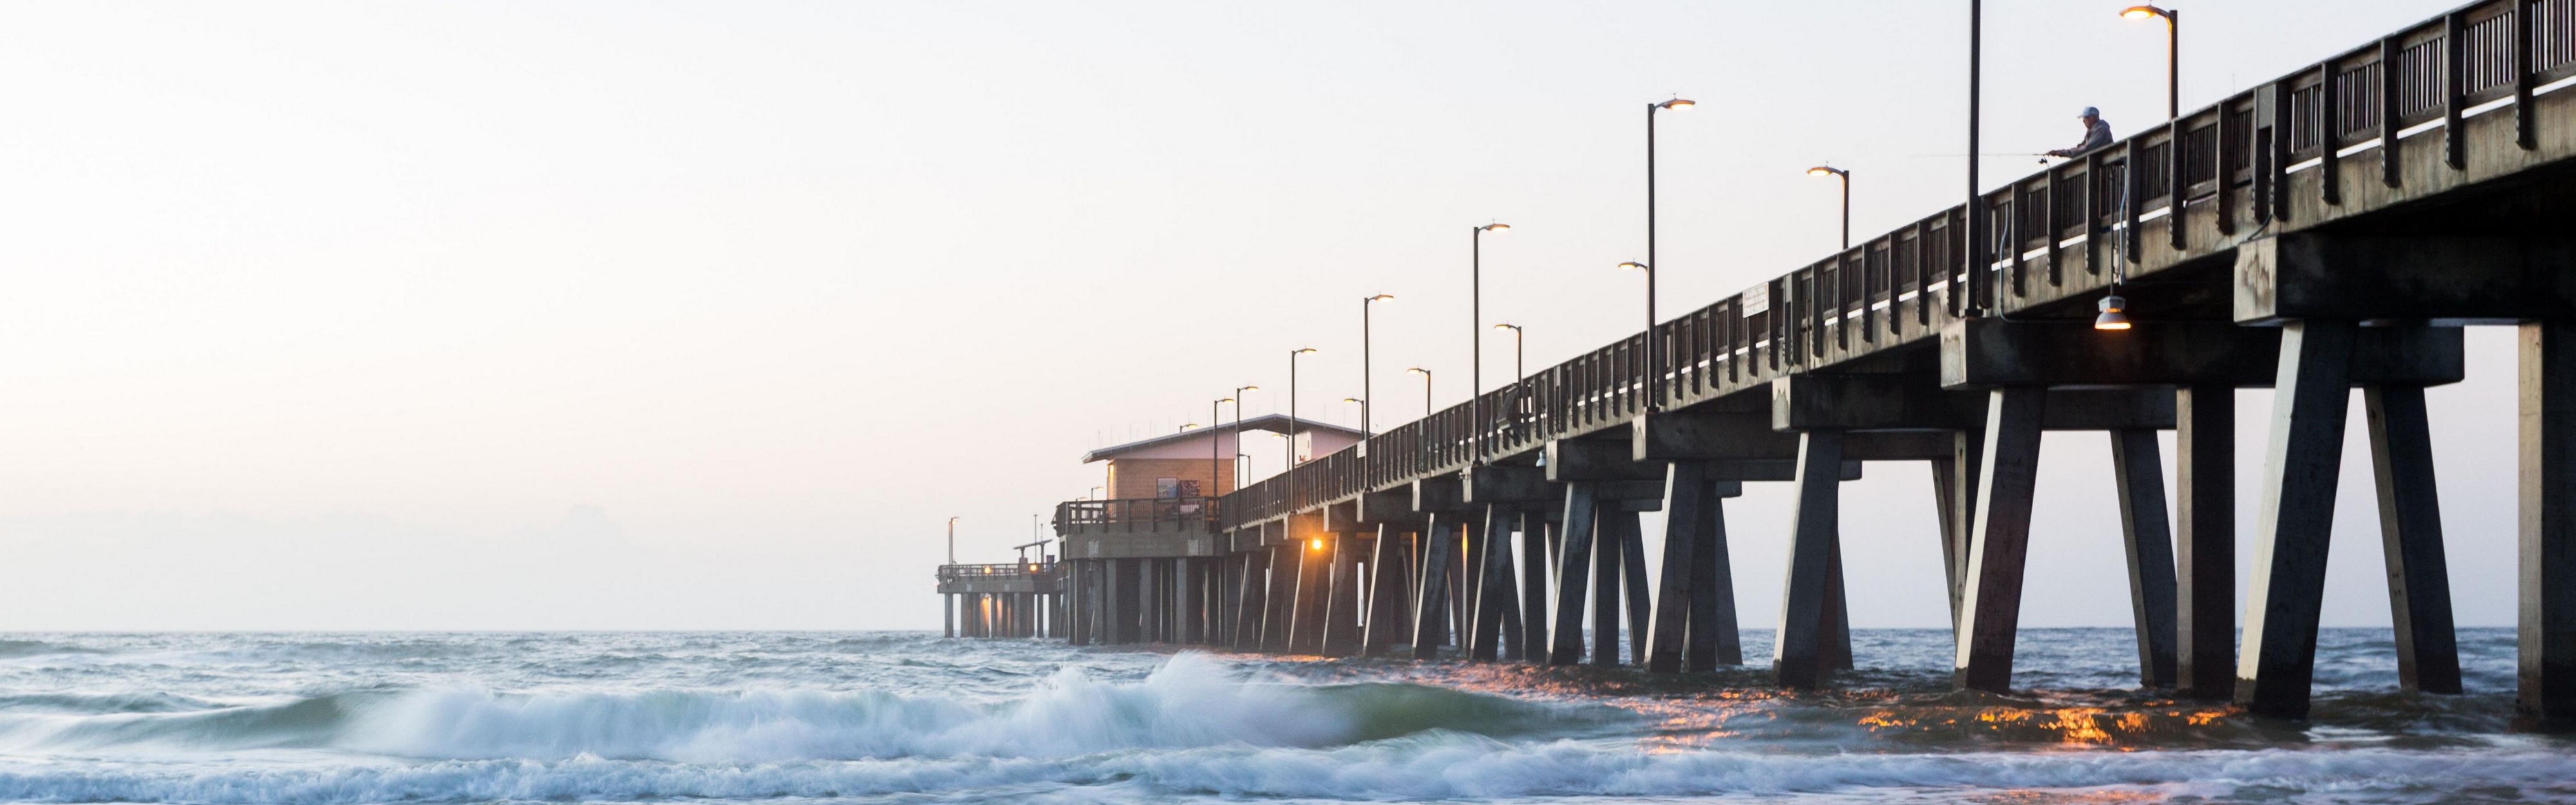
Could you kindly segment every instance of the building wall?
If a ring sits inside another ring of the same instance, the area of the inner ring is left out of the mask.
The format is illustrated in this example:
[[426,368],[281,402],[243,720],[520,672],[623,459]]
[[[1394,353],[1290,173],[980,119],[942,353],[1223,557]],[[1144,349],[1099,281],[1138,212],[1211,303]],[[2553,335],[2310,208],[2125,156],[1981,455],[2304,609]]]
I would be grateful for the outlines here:
[[1223,494],[1233,491],[1234,462],[1230,459],[1214,462],[1215,477],[1211,477],[1211,460],[1204,456],[1194,458],[1117,458],[1107,462],[1108,497],[1115,499],[1159,498],[1159,479],[1171,478],[1181,481],[1197,481],[1201,494]]

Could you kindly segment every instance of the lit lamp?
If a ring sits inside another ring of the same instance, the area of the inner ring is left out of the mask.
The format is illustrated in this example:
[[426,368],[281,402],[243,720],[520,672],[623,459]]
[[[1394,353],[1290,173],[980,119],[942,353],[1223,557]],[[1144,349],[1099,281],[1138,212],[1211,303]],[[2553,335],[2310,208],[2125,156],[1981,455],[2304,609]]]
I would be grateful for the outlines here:
[[1424,380],[1425,420],[1429,417],[1433,411],[1432,404],[1432,371],[1418,367],[1408,368],[1407,373],[1421,376]]
[[2098,303],[2099,313],[2094,323],[2094,328],[2098,330],[2115,331],[2123,331],[2131,329],[2132,323],[2125,311],[2127,304],[2124,297],[2114,294],[2105,296]]
[[1320,551],[1324,549],[1324,542],[1321,538],[1310,539],[1310,549]]
[[1471,237],[1471,363],[1470,392],[1468,404],[1473,430],[1473,463],[1481,463],[1484,456],[1485,413],[1481,405],[1481,350],[1483,322],[1481,316],[1481,236],[1489,232],[1500,234],[1510,230],[1511,226],[1498,222],[1474,227]]
[[[1638,265],[1639,269],[1657,262],[1656,166],[1656,118],[1659,111],[1686,111],[1696,106],[1695,102],[1676,97],[1663,102],[1648,104],[1648,119],[1646,127],[1646,229],[1646,263]],[[1649,269],[1646,273],[1646,294],[1645,325],[1642,338],[1645,355],[1639,387],[1645,391],[1645,408],[1650,411],[1659,410],[1661,402],[1660,372],[1662,364],[1659,353],[1660,340],[1656,335],[1656,277]]]
[[1809,168],[1806,174],[1819,177],[1830,176],[1839,178],[1841,186],[1841,248],[1848,250],[1850,242],[1850,171],[1826,165]]
[[[1370,314],[1373,304],[1380,301],[1392,301],[1395,297],[1390,294],[1379,293],[1363,298],[1363,398],[1371,394],[1372,371],[1371,353],[1372,341],[1370,333]],[[1360,413],[1362,438],[1364,439],[1373,434],[1370,409],[1363,400]]]
[[2160,17],[2168,24],[2168,75],[2169,119],[2179,118],[2178,65],[2178,12],[2153,5],[2138,5],[2122,10],[2121,17],[2128,20],[2141,21]]

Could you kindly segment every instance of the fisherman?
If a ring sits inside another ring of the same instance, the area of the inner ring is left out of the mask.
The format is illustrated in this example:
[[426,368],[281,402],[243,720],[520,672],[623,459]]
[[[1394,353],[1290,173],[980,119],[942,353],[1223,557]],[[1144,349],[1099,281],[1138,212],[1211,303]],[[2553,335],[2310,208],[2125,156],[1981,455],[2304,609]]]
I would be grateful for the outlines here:
[[2083,109],[2079,118],[2086,130],[2085,138],[2074,147],[2046,152],[2046,156],[2070,158],[2110,145],[2114,139],[2107,123],[2101,119],[2097,108],[2088,106]]

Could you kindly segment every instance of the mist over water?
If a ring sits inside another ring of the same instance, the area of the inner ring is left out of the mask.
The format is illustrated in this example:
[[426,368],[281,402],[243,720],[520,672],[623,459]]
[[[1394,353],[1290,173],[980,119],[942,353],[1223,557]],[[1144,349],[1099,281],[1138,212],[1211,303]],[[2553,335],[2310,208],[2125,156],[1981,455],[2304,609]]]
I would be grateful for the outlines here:
[[[2135,692],[2134,648],[2127,629],[2025,631],[2015,680],[2030,690],[2006,697],[1950,691],[1946,631],[1860,631],[1843,691],[1787,695],[1769,690],[1762,667],[1666,677],[1627,670],[1072,649],[1055,642],[949,640],[919,633],[291,634],[0,635],[0,800],[353,803],[522,801],[1161,802],[1387,800],[1527,802],[1718,798],[1827,802],[2337,802],[2576,801],[2576,742],[2510,733],[2513,633],[2466,629],[2461,636],[2467,696],[2401,695],[2386,630],[2327,630],[2319,648],[2317,718],[2307,725],[2256,721],[2227,708]],[[1752,633],[1747,658],[1767,657],[1766,634]]]

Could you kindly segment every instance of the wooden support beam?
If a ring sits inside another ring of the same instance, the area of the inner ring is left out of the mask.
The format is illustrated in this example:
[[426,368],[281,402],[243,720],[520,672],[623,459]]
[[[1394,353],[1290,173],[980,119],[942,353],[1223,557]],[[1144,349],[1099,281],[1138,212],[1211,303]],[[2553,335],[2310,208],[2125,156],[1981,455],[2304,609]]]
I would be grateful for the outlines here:
[[1583,481],[1662,480],[1661,462],[1639,461],[1634,458],[1634,446],[1628,441],[1608,439],[1562,439],[1549,441],[1544,448],[1544,472],[1546,480],[1558,482]]
[[1968,560],[1954,662],[1954,684],[1963,689],[2000,692],[2009,690],[2042,428],[2047,396],[2035,388],[2006,388],[1991,392]]
[[2356,328],[2350,322],[2302,321],[2286,326],[2262,484],[2264,497],[2256,523],[2254,557],[2238,669],[2237,702],[2256,715],[2300,719],[2307,715],[2325,565],[2350,392],[2348,367]]
[[1548,604],[1550,568],[1549,529],[1544,514],[1532,511],[1523,511],[1520,521],[1521,658],[1531,662],[1546,665],[1550,653]]
[[1355,533],[1338,533],[1330,541],[1330,574],[1319,653],[1328,656],[1348,656],[1357,652],[1360,641],[1360,613],[1362,580],[1359,575],[1359,558],[1374,542]]
[[1515,605],[1507,591],[1511,585],[1500,574],[1508,572],[1509,540],[1514,513],[1500,505],[1488,504],[1481,513],[1483,519],[1470,538],[1469,571],[1475,579],[1469,603],[1471,613],[1467,653],[1469,660],[1490,662],[1500,658],[1504,623],[1503,613]]
[[1959,537],[1966,530],[1959,525],[1959,512],[1964,508],[1957,504],[1960,486],[1959,471],[1961,463],[1955,459],[1943,458],[1926,461],[1930,471],[1936,507],[1937,537],[1940,543],[1942,565],[1952,626],[1957,626],[1960,604]]
[[1649,627],[1642,639],[1647,643],[1645,667],[1654,672],[1677,672],[1683,669],[1688,616],[1694,594],[1694,552],[1706,538],[1709,494],[1704,465],[1697,462],[1669,463],[1662,515],[1665,523],[1660,589],[1653,603]]
[[2518,667],[2516,725],[2542,731],[2576,731],[2576,322],[2544,321],[2521,324],[2517,332],[2519,393],[2518,412],[2519,533],[2518,538]]
[[1437,658],[1440,647],[1447,642],[1447,608],[1448,570],[1452,563],[1451,555],[1457,544],[1457,527],[1454,520],[1434,513],[1428,520],[1425,529],[1420,535],[1422,555],[1416,569],[1419,579],[1415,586],[1415,612],[1413,620],[1412,658],[1420,660]]
[[1719,665],[1742,665],[1743,660],[1731,573],[1731,565],[1722,496],[1711,485],[1704,524],[1705,532],[1692,549],[1690,586],[1693,591],[1684,656],[1686,671],[1712,670]]
[[1828,600],[1831,590],[1832,552],[1838,532],[1841,447],[1844,433],[1832,430],[1817,430],[1800,434],[1802,444],[1797,496],[1787,568],[1774,642],[1773,675],[1775,683],[1786,688],[1807,689],[1822,687],[1832,667],[1824,645],[1830,616]]
[[2177,582],[2177,683],[2182,695],[2206,699],[2226,699],[2233,694],[2236,628],[2235,529],[2235,388],[2222,385],[2184,387],[2177,390]]
[[1361,636],[1360,653],[1364,656],[1383,656],[1397,639],[1397,632],[1403,620],[1400,613],[1407,603],[1403,580],[1403,553],[1407,550],[1406,541],[1392,526],[1379,525],[1368,568],[1369,586],[1366,621]]
[[2411,692],[2458,694],[2462,688],[2424,390],[2414,386],[2373,386],[2365,389],[2364,396],[2378,497],[2383,545],[2401,686]]
[[1484,506],[1498,503],[1521,504],[1552,501],[1558,495],[1544,468],[1534,466],[1491,464],[1471,467],[1461,472],[1462,503]]
[[1317,549],[1308,539],[1291,543],[1292,549],[1299,557],[1299,573],[1297,581],[1298,605],[1292,617],[1291,651],[1299,654],[1320,655],[1324,653],[1324,638],[1327,628],[1330,599],[1330,583],[1334,551],[1338,536],[1319,533],[1309,539],[1323,539],[1325,546]]
[[1641,529],[1641,518],[1638,512],[1631,512],[1619,520],[1621,535],[1622,578],[1627,609],[1629,661],[1632,665],[1644,665],[1644,640],[1648,632],[1647,623],[1652,607]]
[[1507,514],[1504,523],[1496,527],[1489,543],[1488,559],[1491,566],[1486,592],[1501,620],[1499,640],[1500,660],[1517,663],[1527,656],[1528,647],[1522,639],[1524,626],[1520,606],[1517,562],[1514,550],[1514,533],[1522,515],[1515,511]]
[[1270,576],[1269,611],[1265,614],[1263,650],[1275,653],[1292,652],[1295,633],[1294,623],[1299,605],[1298,586],[1304,570],[1299,543],[1292,539],[1280,541],[1268,548],[1273,553]]
[[1468,508],[1463,498],[1464,490],[1462,481],[1458,475],[1443,475],[1415,480],[1412,484],[1412,506],[1416,513],[1460,513]]
[[1847,670],[1855,668],[1849,620],[1848,597],[1842,560],[1841,537],[1838,528],[1830,547],[1823,640],[1820,645],[1820,657],[1830,670]]
[[2176,583],[2157,432],[2149,430],[2121,430],[2109,432],[2133,615],[2133,632],[2137,643],[2141,686],[2162,689],[2176,685]]
[[1635,522],[1635,512],[1613,507],[1596,506],[1596,525],[1593,545],[1592,570],[1592,664],[1600,666],[1619,666],[1620,604],[1620,584],[1623,564],[1621,543],[1635,530],[1627,525]]
[[[1833,429],[1851,431],[1893,430],[1936,431],[1973,430],[1981,425],[1987,401],[1980,390],[1956,391],[1944,389],[1939,379],[1928,374],[1800,374],[1773,381],[1773,427],[1784,430]],[[2048,430],[2167,429],[2173,427],[2172,396],[2158,389],[2084,388],[2049,390],[2042,428]],[[2061,381],[2048,380],[2029,385],[2047,386]],[[1904,458],[1934,458],[1939,453]]]
[[1565,484],[1565,497],[1558,542],[1555,594],[1549,638],[1548,665],[1574,665],[1581,661],[1583,650],[1582,625],[1596,532],[1596,506],[1591,482],[1576,481]]
[[[2295,320],[2402,320],[2444,325],[2513,323],[2519,321],[2576,317],[2576,279],[2564,267],[2576,263],[2576,240],[2554,232],[2541,236],[2441,236],[2407,232],[2360,234],[2297,232],[2256,239],[2238,247],[2234,281],[2233,316],[2237,322],[2273,324]],[[2402,356],[2373,356],[2383,361]]]
[[[2277,377],[2281,329],[2213,321],[2162,321],[2130,331],[2099,331],[2082,322],[2007,322],[1995,319],[1956,321],[1941,332],[1941,384],[1948,389],[1981,389],[2010,386],[2199,386],[2269,387]],[[2358,336],[2352,373],[2354,383],[2429,386],[2459,382],[2465,375],[2464,343],[2458,327],[2391,326],[2365,328]],[[2074,398],[2051,396],[2049,430],[2067,429],[2078,413],[2066,407]],[[2108,410],[2097,417],[2099,429],[2120,429]],[[2171,411],[2170,406],[2134,397],[2129,403]]]
[[1237,588],[1239,594],[1233,640],[1230,645],[1239,650],[1259,650],[1261,643],[1261,631],[1267,606],[1268,561],[1272,553],[1264,548],[1242,553],[1239,565]]
[[1151,558],[1138,559],[1139,577],[1138,590],[1142,643],[1168,643],[1163,629],[1168,579],[1166,560]]

